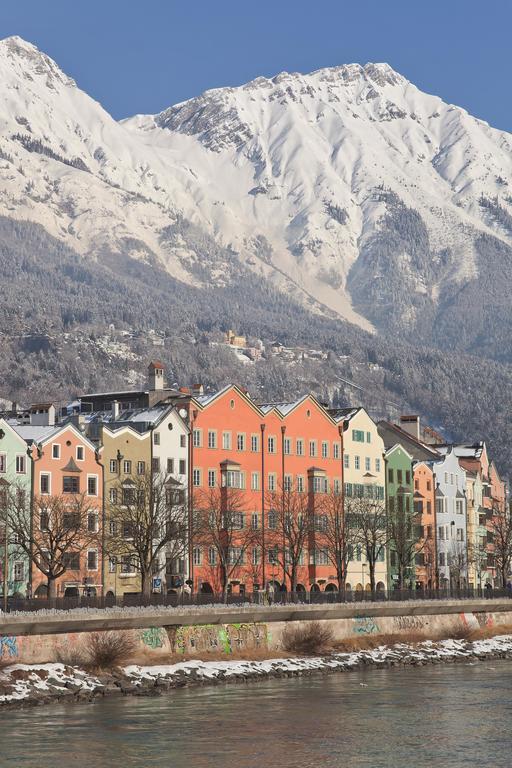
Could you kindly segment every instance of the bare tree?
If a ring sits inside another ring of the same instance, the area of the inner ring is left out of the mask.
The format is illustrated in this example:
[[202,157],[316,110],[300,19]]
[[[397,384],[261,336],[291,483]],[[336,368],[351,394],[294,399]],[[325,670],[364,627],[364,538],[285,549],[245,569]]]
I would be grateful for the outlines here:
[[79,558],[81,553],[92,545],[98,546],[99,538],[99,511],[84,495],[56,496],[36,496],[31,507],[29,499],[23,490],[15,488],[8,492],[4,521],[7,525],[11,544],[26,556],[46,578],[48,597],[53,600],[56,596],[56,581],[68,571],[79,569]]
[[507,587],[507,580],[510,574],[512,561],[512,519],[510,513],[505,513],[495,510],[493,514],[491,528],[494,540],[494,551],[496,567],[499,572],[503,588]]
[[355,540],[362,548],[365,554],[369,571],[371,591],[373,595],[376,589],[375,578],[376,565],[380,557],[385,553],[388,542],[388,530],[385,503],[380,500],[365,497],[363,498],[351,498],[346,501],[346,525],[354,527],[355,535]]
[[187,551],[188,533],[188,516],[185,493],[181,485],[173,477],[148,472],[144,475],[131,477],[111,489],[112,493],[107,510],[107,530],[105,536],[105,547],[108,555],[140,572],[142,593],[147,599],[151,592],[153,574],[161,572],[163,556],[171,560],[184,558]]
[[312,517],[312,513],[309,507],[308,494],[287,488],[281,488],[277,491],[268,493],[266,505],[268,509],[267,539],[268,549],[273,551],[276,562],[281,568],[284,577],[285,587],[288,579],[290,591],[295,592],[297,588],[299,568],[303,563],[309,534],[314,528],[315,521]]
[[468,554],[465,542],[452,539],[448,553],[448,559],[450,570],[450,575],[451,587],[456,586],[459,590],[463,584],[463,580],[467,578],[468,560]]
[[[344,590],[350,553],[358,540],[357,533],[354,525],[347,525],[347,519],[345,513],[345,506],[343,494],[332,491],[323,497],[318,510],[321,516],[323,546],[332,565],[336,570],[336,575],[339,590]],[[354,522],[349,513],[349,522]]]
[[206,548],[209,554],[209,567],[217,570],[224,599],[227,600],[228,586],[233,579],[242,575],[248,552],[251,547],[260,542],[259,532],[251,526],[246,514],[244,492],[238,488],[226,487],[213,487],[196,495],[194,503],[195,533],[193,542]]
[[424,549],[426,543],[423,534],[423,530],[418,531],[421,515],[414,509],[409,495],[399,493],[394,497],[390,497],[388,501],[387,519],[388,533],[388,542],[394,551],[396,556],[398,575],[397,585],[399,589],[404,588],[407,571],[414,565],[416,555]]

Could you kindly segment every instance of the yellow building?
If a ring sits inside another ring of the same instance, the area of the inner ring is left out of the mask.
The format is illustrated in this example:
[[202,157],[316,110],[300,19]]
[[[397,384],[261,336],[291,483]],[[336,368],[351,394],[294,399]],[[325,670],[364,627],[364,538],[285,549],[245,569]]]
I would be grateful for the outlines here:
[[[349,515],[351,506],[357,506],[359,499],[368,499],[368,510],[374,508],[377,514],[385,512],[385,480],[384,443],[374,422],[364,408],[331,409],[330,414],[343,429],[343,458],[345,515]],[[370,576],[368,563],[361,543],[354,543],[351,549],[351,558],[348,562],[346,588],[357,591],[370,589]],[[377,590],[385,590],[387,582],[387,559],[384,547],[379,554],[375,569],[375,582]]]
[[[129,426],[113,429],[103,424],[102,429],[100,455],[104,470],[105,525],[107,540],[110,531],[109,510],[110,505],[117,503],[123,486],[151,471],[151,431],[146,431],[141,433]],[[109,596],[139,593],[141,589],[141,579],[133,558],[126,556],[110,556],[104,557],[103,594]]]

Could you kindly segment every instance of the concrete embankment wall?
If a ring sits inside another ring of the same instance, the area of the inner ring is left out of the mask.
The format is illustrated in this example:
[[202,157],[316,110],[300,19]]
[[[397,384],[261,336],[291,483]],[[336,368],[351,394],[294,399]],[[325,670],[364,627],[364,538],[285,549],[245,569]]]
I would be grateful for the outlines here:
[[279,652],[282,648],[282,634],[291,621],[296,625],[313,620],[328,624],[336,641],[367,635],[418,635],[426,639],[458,633],[462,630],[512,624],[512,600],[449,601],[413,601],[402,603],[375,603],[352,605],[306,606],[193,609],[176,609],[133,611],[93,611],[57,614],[37,613],[30,617],[11,615],[0,616],[0,656],[21,663],[39,663],[70,659],[87,645],[89,633],[113,630],[130,634],[138,643],[140,649],[156,659],[171,654],[204,655],[212,652],[230,654],[237,651],[266,650]]

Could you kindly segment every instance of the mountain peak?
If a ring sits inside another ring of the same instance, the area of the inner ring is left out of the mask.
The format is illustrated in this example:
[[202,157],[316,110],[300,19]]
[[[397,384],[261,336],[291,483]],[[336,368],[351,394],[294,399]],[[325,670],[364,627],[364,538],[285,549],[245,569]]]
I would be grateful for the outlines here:
[[17,74],[22,74],[25,78],[35,75],[48,77],[46,83],[51,88],[56,82],[73,87],[76,83],[61,70],[54,60],[31,43],[19,36],[15,35],[0,40],[0,60],[5,59],[10,68],[17,70]]

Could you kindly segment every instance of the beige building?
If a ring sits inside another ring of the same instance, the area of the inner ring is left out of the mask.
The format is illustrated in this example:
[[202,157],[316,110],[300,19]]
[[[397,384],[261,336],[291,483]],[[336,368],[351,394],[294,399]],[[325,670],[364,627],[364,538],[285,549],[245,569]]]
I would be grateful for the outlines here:
[[[356,504],[353,500],[364,498],[374,502],[376,511],[385,510],[385,478],[384,443],[374,422],[364,408],[333,409],[330,414],[343,429],[343,477],[345,497],[345,515],[349,514],[351,505]],[[346,587],[355,590],[370,590],[370,577],[368,564],[362,546],[356,543],[352,549],[352,557],[348,563]],[[387,582],[387,557],[383,547],[375,567],[375,578],[377,590],[385,590]]]
[[[109,512],[110,505],[117,503],[124,487],[129,487],[136,479],[151,471],[151,431],[140,432],[129,426],[112,428],[102,424],[100,456],[104,469],[105,525],[107,537],[110,529]],[[141,592],[141,579],[133,558],[126,555],[115,556],[105,553],[103,578],[104,595],[116,596]]]

